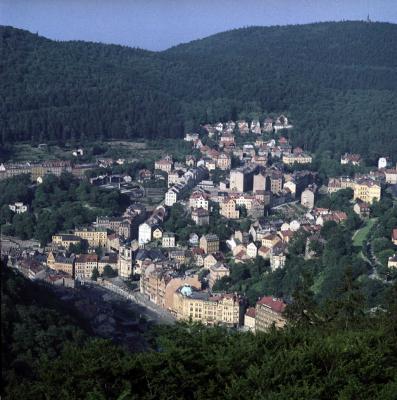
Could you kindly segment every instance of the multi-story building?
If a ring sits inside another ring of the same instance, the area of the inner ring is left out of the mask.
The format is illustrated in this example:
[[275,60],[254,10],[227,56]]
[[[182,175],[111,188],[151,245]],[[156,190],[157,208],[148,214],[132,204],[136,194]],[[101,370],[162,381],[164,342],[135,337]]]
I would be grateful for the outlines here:
[[167,248],[172,248],[176,246],[175,234],[171,232],[164,232],[162,236],[162,247]]
[[28,210],[28,206],[21,202],[16,202],[13,204],[9,204],[9,209],[15,213],[17,214],[21,214],[27,212]]
[[352,178],[348,177],[342,177],[340,178],[330,178],[328,183],[327,190],[328,194],[331,194],[336,192],[340,190],[350,188],[354,190],[355,182]]
[[228,154],[224,153],[220,153],[218,157],[217,156],[216,164],[219,169],[223,170],[227,170],[231,168],[231,158]]
[[397,169],[387,169],[384,171],[385,177],[385,181],[387,184],[391,184],[393,185],[397,184]]
[[179,197],[179,191],[177,188],[173,187],[166,192],[165,197],[165,205],[169,206],[170,207],[176,203]]
[[140,245],[143,245],[149,243],[152,239],[153,223],[147,221],[139,225],[138,240]]
[[94,248],[99,247],[105,248],[107,243],[107,230],[103,228],[92,229],[90,228],[83,228],[81,229],[76,229],[74,233],[74,234],[82,239],[87,240],[89,246]]
[[48,267],[57,271],[61,271],[66,273],[72,277],[74,277],[74,268],[75,258],[74,256],[68,257],[64,255],[60,254],[55,254],[51,251],[48,255],[47,260],[47,265]]
[[300,164],[308,164],[312,163],[312,156],[303,153],[301,154],[296,154],[290,153],[292,154],[283,154],[282,161],[283,163],[287,165]]
[[98,255],[94,253],[90,253],[92,254],[81,254],[76,257],[75,264],[75,274],[76,278],[90,279],[92,275],[93,270],[98,267]]
[[201,192],[203,191],[196,191],[194,192],[193,192],[189,199],[189,204],[190,208],[202,208],[206,210],[210,209],[209,208],[209,195],[206,193]]
[[309,210],[313,209],[314,205],[314,201],[315,197],[313,190],[309,189],[311,188],[307,188],[302,192],[301,197],[301,203],[304,207],[309,209]]
[[210,273],[209,274],[209,281],[208,279],[209,288],[212,289],[215,283],[219,280],[230,275],[230,268],[225,264],[221,262],[217,262],[217,263],[209,268]]
[[255,307],[251,307],[247,309],[244,316],[244,328],[249,331],[254,332],[255,332],[255,322],[256,312]]
[[209,253],[213,253],[219,251],[219,239],[217,235],[215,234],[206,234],[208,235],[204,235],[200,238],[200,242],[199,247],[203,249],[207,254]]
[[255,331],[266,331],[274,325],[276,328],[280,328],[284,327],[286,323],[286,319],[283,315],[286,305],[282,300],[274,298],[270,296],[265,296],[257,302],[256,306],[255,319]]
[[375,181],[370,179],[364,179],[366,178],[357,180],[354,186],[354,200],[359,199],[370,204],[371,204],[375,201],[379,201],[381,198],[381,188],[379,184]]
[[191,217],[194,222],[198,225],[201,226],[208,225],[209,223],[209,213],[206,209],[202,208],[197,208],[192,210],[192,214]]
[[234,294],[228,294],[212,295],[208,292],[198,291],[191,287],[184,285],[174,293],[174,308],[177,319],[182,320],[190,320],[194,322],[200,322],[206,325],[217,325],[219,324],[231,326],[238,326],[242,324],[243,310],[241,298]]
[[237,208],[236,200],[232,198],[225,198],[220,204],[220,215],[228,219],[239,219],[240,215],[240,211]]
[[68,249],[71,244],[76,245],[77,245],[82,242],[80,237],[76,235],[66,234],[58,234],[52,236],[52,244],[58,247],[62,247],[63,248]]
[[169,156],[167,156],[162,159],[157,161],[155,161],[155,169],[163,171],[167,173],[169,173],[172,171],[173,163],[172,158]]
[[113,270],[118,270],[118,254],[116,253],[109,253],[99,257],[98,262],[98,271],[101,275],[103,273],[106,266],[110,266]]
[[231,170],[230,173],[230,189],[240,192],[253,191],[253,183],[254,175],[257,170],[257,165],[251,165],[249,166],[243,167]]

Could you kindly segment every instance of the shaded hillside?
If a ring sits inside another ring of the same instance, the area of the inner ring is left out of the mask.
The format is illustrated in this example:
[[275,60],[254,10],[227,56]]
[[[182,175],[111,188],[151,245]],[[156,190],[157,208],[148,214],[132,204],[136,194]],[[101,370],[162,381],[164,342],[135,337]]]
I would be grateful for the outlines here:
[[297,293],[295,305],[289,314],[292,324],[281,331],[272,329],[267,333],[256,334],[232,332],[219,327],[208,328],[187,323],[161,327],[151,336],[153,347],[151,351],[140,353],[131,353],[108,341],[86,337],[60,309],[51,305],[51,297],[46,297],[47,305],[36,285],[9,270],[2,269],[2,320],[2,394],[5,399],[71,399],[292,399],[395,399],[397,362],[396,319],[396,288],[390,287],[390,301],[384,311],[373,315],[364,314],[354,289],[346,291],[341,301],[331,301],[327,309],[318,309],[308,291]]
[[342,22],[280,27],[253,27],[226,32],[156,53],[127,47],[80,42],[56,42],[10,27],[0,27],[1,75],[0,91],[2,98],[0,129],[4,143],[19,140],[39,141],[101,138],[178,137],[187,129],[196,129],[201,123],[240,118],[263,117],[270,113],[287,112],[296,127],[293,141],[309,150],[357,151],[373,158],[381,154],[397,155],[397,125],[394,114],[397,107],[397,25],[382,23]]

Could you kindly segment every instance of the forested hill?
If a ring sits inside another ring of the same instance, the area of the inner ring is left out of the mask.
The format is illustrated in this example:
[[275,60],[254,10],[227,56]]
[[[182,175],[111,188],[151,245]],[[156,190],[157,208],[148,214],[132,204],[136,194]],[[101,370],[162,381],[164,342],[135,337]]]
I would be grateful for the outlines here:
[[41,141],[101,138],[174,137],[181,136],[184,130],[196,129],[201,123],[240,118],[264,117],[270,113],[286,112],[295,125],[293,141],[309,150],[329,150],[333,152],[356,151],[371,157],[397,154],[397,124],[395,120],[397,105],[397,25],[384,23],[342,22],[279,27],[255,27],[233,30],[159,52],[152,52],[119,46],[79,42],[56,42],[10,27],[0,27],[1,72],[0,93],[2,102],[0,124],[3,143],[19,140]]

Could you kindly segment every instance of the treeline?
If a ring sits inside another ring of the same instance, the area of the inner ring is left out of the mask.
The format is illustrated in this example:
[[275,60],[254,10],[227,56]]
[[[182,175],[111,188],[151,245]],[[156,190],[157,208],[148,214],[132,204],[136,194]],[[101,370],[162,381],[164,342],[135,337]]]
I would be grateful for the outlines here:
[[397,25],[383,23],[341,22],[282,27],[254,27],[230,31],[156,53],[127,47],[79,42],[54,42],[23,31],[7,27],[0,27],[0,39],[2,79],[0,85],[2,99],[0,128],[2,144],[23,140],[35,143],[49,141],[82,141],[94,139],[180,137],[185,130],[198,129],[200,124],[231,119],[264,117],[270,114],[287,113],[295,127],[291,134],[292,143],[311,151],[329,150],[336,154],[348,151],[358,152],[372,160],[381,155],[396,156],[397,148],[395,109],[397,105]]
[[72,324],[77,322],[56,307],[43,304],[36,299],[50,295],[10,270],[2,268],[2,387],[2,395],[7,399],[129,399],[281,399],[332,399],[336,398],[394,399],[397,386],[397,287],[391,287],[385,311],[367,314],[359,294],[348,276],[340,299],[331,301],[324,307],[319,307],[304,282],[294,295],[296,302],[288,311],[289,325],[283,330],[255,334],[230,332],[222,328],[206,328],[200,325],[184,324],[159,328],[151,334],[151,350],[143,353],[130,353],[108,341],[90,338]]

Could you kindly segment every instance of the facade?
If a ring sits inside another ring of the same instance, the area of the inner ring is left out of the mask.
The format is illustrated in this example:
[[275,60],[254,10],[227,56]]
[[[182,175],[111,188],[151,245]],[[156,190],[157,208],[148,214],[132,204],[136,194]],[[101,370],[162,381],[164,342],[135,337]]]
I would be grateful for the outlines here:
[[49,254],[50,262],[47,258],[47,264],[50,268],[55,270],[64,272],[73,278],[75,273],[74,269],[75,257],[67,257],[60,255],[56,255],[54,256],[51,252],[50,254],[52,255],[53,259],[52,261],[50,256]]
[[358,199],[371,205],[375,200],[378,201],[381,199],[381,189],[380,185],[376,182],[370,179],[361,179],[356,182],[354,186],[354,200]]
[[232,198],[227,198],[221,202],[220,205],[220,215],[228,219],[239,219],[240,215],[240,211],[237,208],[236,200]]
[[76,245],[77,245],[81,242],[81,238],[80,237],[76,235],[66,234],[59,234],[57,235],[53,235],[52,237],[52,241],[53,245],[67,249],[68,249],[71,244]]
[[13,204],[9,204],[9,209],[15,213],[17,214],[21,214],[27,212],[28,210],[28,206],[23,204],[22,202],[17,202]]
[[388,169],[384,171],[385,175],[385,181],[387,184],[391,184],[393,185],[397,184],[397,169]]
[[274,325],[277,328],[281,328],[285,326],[286,320],[282,314],[286,307],[286,304],[282,300],[274,298],[270,296],[265,296],[257,302],[256,307],[255,327],[255,331],[266,331]]
[[203,208],[192,209],[192,216],[191,214],[192,219],[197,225],[201,226],[208,225],[209,223],[209,212]]
[[120,277],[124,279],[128,279],[131,275],[133,272],[133,259],[132,250],[130,247],[126,246],[120,246],[119,250],[118,261],[118,273]]
[[258,250],[256,245],[254,244],[256,243],[251,242],[251,243],[247,245],[246,252],[247,256],[251,258],[256,258],[257,254],[258,254]]
[[90,279],[92,275],[94,268],[98,268],[98,256],[95,254],[81,254],[76,257],[75,264],[75,274],[76,278]]
[[143,223],[139,225],[138,236],[138,240],[140,245],[146,244],[152,240],[152,226],[150,223],[146,222]]
[[217,262],[217,263],[209,268],[210,273],[209,276],[209,288],[212,289],[215,283],[222,278],[230,275],[230,271],[229,267],[225,264],[220,262]]
[[304,154],[283,154],[282,161],[283,163],[287,165],[300,164],[308,164],[312,163],[312,158],[310,155]]
[[208,235],[204,235],[200,238],[199,247],[203,249],[206,254],[211,253],[218,252],[219,250],[219,239],[217,235],[213,234],[206,234]]
[[207,292],[199,292],[188,286],[183,286],[174,294],[174,304],[176,317],[180,320],[190,320],[194,322],[200,322],[206,325],[217,325],[219,324],[231,326],[237,326],[241,325],[242,319],[242,304],[241,300],[237,295],[231,294],[211,295]]
[[100,247],[105,248],[107,244],[107,233],[106,229],[103,229],[99,228],[97,229],[87,229],[75,230],[74,234],[82,239],[87,240],[89,246],[94,248],[96,247]]
[[308,188],[304,190],[301,195],[301,205],[310,210],[312,210],[314,206],[314,200],[315,196],[313,191]]
[[244,316],[244,328],[249,331],[254,332],[255,332],[255,323],[256,311],[255,307],[251,307],[247,309],[246,312]]
[[227,170],[231,168],[231,158],[229,155],[225,153],[220,153],[216,161],[217,165],[218,168],[222,170]]
[[172,248],[176,246],[175,234],[170,232],[165,232],[162,237],[162,247],[167,248]]

